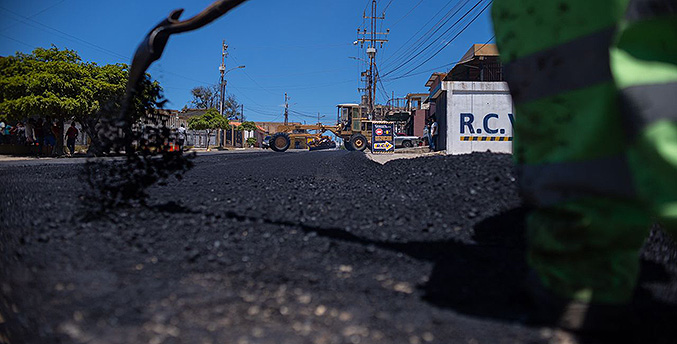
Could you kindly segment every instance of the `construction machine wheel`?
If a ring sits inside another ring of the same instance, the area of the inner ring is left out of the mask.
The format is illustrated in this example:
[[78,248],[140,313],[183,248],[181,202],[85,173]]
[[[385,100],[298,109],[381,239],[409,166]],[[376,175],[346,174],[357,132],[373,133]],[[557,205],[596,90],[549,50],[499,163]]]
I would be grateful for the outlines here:
[[367,148],[368,142],[365,136],[361,134],[357,133],[351,136],[350,140],[350,144],[354,150],[359,151],[363,151]]
[[273,151],[279,152],[283,152],[287,150],[290,146],[291,145],[291,141],[288,134],[286,133],[276,133],[269,139],[270,147]]
[[404,141],[403,143],[403,147],[408,148],[413,147],[413,145],[411,141]]
[[354,151],[354,149],[350,141],[346,140],[344,140],[344,146],[347,151]]

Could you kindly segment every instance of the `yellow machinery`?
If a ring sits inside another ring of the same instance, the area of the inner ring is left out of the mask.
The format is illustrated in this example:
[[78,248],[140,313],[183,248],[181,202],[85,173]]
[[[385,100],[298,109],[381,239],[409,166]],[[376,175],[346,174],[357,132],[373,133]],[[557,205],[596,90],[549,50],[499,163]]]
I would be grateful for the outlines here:
[[[277,132],[270,139],[270,146],[273,151],[283,152],[291,147],[304,149],[307,148],[311,150],[317,149],[330,148],[334,147],[333,143],[329,137],[322,135],[328,131],[343,139],[346,150],[354,150],[363,151],[370,143],[372,127],[372,122],[368,118],[363,116],[364,112],[358,104],[337,104],[338,112],[338,124],[329,126],[318,123],[313,125],[282,125],[277,128]],[[312,131],[315,133],[308,133]]]

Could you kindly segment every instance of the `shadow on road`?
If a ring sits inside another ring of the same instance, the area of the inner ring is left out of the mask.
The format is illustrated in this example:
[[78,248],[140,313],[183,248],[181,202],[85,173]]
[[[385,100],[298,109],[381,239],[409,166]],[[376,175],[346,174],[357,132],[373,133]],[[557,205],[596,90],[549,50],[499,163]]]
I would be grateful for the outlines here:
[[[333,239],[375,247],[405,254],[413,258],[434,262],[434,267],[427,283],[421,286],[423,300],[433,305],[480,318],[486,318],[537,326],[554,326],[553,321],[539,318],[535,311],[535,306],[526,293],[525,283],[529,269],[525,261],[526,241],[524,230],[527,208],[516,208],[486,219],[474,226],[474,245],[455,241],[421,242],[406,242],[402,243],[370,240],[355,235],[343,229],[314,226],[293,222],[264,219],[267,223],[285,226],[300,227],[306,232]],[[633,305],[634,316],[628,321],[633,325],[612,335],[586,334],[579,339],[583,343],[602,343],[623,338],[623,342],[635,342],[670,343],[677,335],[674,325],[677,321],[677,305],[667,304],[655,298],[653,293],[643,287],[654,282],[666,282],[670,277],[664,266],[642,259],[642,272]],[[242,220],[262,220],[230,212],[226,216]]]

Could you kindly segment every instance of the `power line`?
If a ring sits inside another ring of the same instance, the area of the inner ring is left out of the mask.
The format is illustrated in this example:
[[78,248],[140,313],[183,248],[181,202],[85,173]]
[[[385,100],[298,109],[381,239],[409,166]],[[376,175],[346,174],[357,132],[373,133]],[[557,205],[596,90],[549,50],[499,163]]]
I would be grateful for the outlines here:
[[[407,64],[414,60],[414,59],[422,54],[433,45],[434,45],[437,39],[429,44],[423,49],[410,58],[405,61],[383,75],[384,77],[389,75],[403,67]],[[472,8],[465,13],[462,17],[457,20],[444,32],[440,36],[440,38],[445,35],[458,24],[485,0],[479,0]],[[449,41],[445,46],[449,44]],[[488,3],[491,4],[491,1]]]
[[[448,67],[453,66],[461,62],[462,62],[462,60],[458,60],[460,61],[457,61],[433,68],[419,72],[416,73],[389,78],[385,78],[385,81],[388,82],[401,79],[419,75],[439,70]],[[485,46],[492,40],[495,38],[495,35],[490,38],[481,46],[479,50],[480,50]]]
[[[271,94],[275,94],[275,93],[269,90],[258,83],[255,79],[250,76],[246,70],[243,70],[244,74],[253,82],[259,87],[263,90]],[[238,65],[237,59],[231,53],[231,56],[235,61]]]
[[[28,18],[32,18],[37,16],[59,5],[64,2],[66,1],[64,0],[62,0],[57,3],[50,6],[34,14],[27,17]],[[0,32],[2,32],[14,26],[14,24],[11,24],[1,29],[0,28]]]
[[441,48],[437,51],[415,67],[411,69],[410,70],[409,72],[405,73],[405,75],[409,73],[414,71],[422,66],[436,56],[450,44],[472,24],[486,9],[491,5],[492,1],[488,1],[490,2],[468,23],[450,40]]
[[393,1],[393,0],[390,0],[389,2],[385,7],[383,11],[384,14],[392,3]]
[[392,28],[394,27],[409,15],[413,12],[413,10],[417,8],[423,1],[424,0],[421,0],[411,9],[402,17],[394,23],[391,27]]
[[[412,44],[408,50],[415,51],[415,47],[423,45],[429,39],[430,39],[435,32],[430,32],[437,27],[439,31],[455,14],[470,0],[466,0],[461,6],[457,8],[458,4],[461,4],[460,0],[459,0],[455,6],[454,6],[435,23],[427,32],[422,35]],[[433,16],[423,26],[394,52],[391,56],[395,56],[401,50],[419,34],[422,30],[426,28],[428,24],[432,22],[436,16]],[[451,0],[441,8],[440,13],[448,6],[456,0]],[[386,66],[394,64],[399,60],[399,58],[389,64],[386,63],[391,57],[385,59]],[[406,58],[403,54],[402,59]],[[455,7],[458,9],[454,12]],[[447,19],[445,22],[445,18]]]
[[22,41],[16,39],[1,33],[0,32],[0,36],[5,37],[5,38],[13,41],[27,46],[31,48],[38,48],[35,46]]
[[[435,32],[429,33],[436,27],[432,27],[425,35],[420,38],[408,49],[409,53],[408,53],[400,59],[396,59],[391,65],[398,64],[393,68],[382,76],[386,76],[403,67],[425,52],[454,28],[471,12],[484,0],[479,0],[473,7],[468,10],[459,18],[455,21],[443,32],[431,40],[430,38],[438,32],[452,19],[459,13],[470,0],[466,0],[462,3],[459,2],[460,6],[454,6],[438,23],[438,24],[445,20],[441,25],[434,25],[438,28],[433,31]],[[424,45],[427,41],[431,42],[422,49],[419,48]],[[404,62],[397,64],[400,60],[404,60]],[[449,15],[452,12],[453,10],[453,14]],[[425,37],[426,39],[420,40]]]
[[88,45],[102,52],[104,52],[123,59],[129,59],[129,57],[122,55],[93,43],[69,34],[45,24],[41,23],[30,18],[8,9],[0,5],[0,9],[31,22],[48,29],[75,40]]

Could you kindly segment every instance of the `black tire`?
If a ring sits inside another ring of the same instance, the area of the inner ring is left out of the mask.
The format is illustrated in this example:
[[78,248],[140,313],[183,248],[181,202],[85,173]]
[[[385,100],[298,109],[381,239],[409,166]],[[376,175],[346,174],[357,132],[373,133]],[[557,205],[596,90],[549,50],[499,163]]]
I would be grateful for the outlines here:
[[347,151],[354,151],[354,149],[352,145],[349,140],[345,140],[344,138],[344,146]]
[[367,148],[368,142],[365,136],[361,134],[357,133],[358,134],[353,134],[350,139],[350,143],[354,150],[359,151],[363,151]]
[[287,150],[290,146],[291,145],[291,141],[288,134],[284,133],[277,133],[273,135],[269,141],[269,145],[272,150],[278,152],[283,152]]
[[403,147],[408,148],[413,147],[413,145],[411,141],[403,141]]

